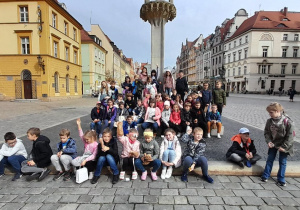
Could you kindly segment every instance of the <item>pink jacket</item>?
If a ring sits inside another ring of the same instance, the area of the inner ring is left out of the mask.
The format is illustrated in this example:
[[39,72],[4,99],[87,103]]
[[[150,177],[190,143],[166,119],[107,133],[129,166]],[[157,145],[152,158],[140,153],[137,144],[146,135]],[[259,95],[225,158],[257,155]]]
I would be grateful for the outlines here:
[[119,136],[118,139],[123,146],[123,148],[122,152],[121,157],[124,158],[130,157],[130,154],[128,154],[132,151],[138,152],[138,155],[140,155],[140,143],[137,139],[132,145],[129,141],[129,138],[126,136]]
[[83,133],[82,129],[80,130],[79,131],[79,135],[84,144],[84,149],[85,147],[84,153],[91,153],[91,155],[84,160],[89,161],[94,161],[96,157],[98,148],[98,144],[95,140],[94,142],[90,144],[86,143],[86,142],[83,137]]
[[143,75],[141,72],[139,75],[139,79],[141,79],[143,83],[147,83],[147,79],[148,75]]
[[164,77],[163,91],[164,90],[165,92],[165,88],[168,88],[175,89],[173,77],[172,76],[170,77],[166,77],[168,78]]
[[180,112],[175,112],[174,109],[171,113],[170,118],[170,122],[175,123],[177,123],[179,125],[181,122],[181,112],[179,111]]
[[[157,107],[156,106],[155,117],[155,121],[157,122],[158,126],[160,126],[161,110]],[[143,102],[143,104],[147,111],[146,110],[145,118],[145,122],[148,118],[149,113],[148,106],[149,108],[148,102],[149,98],[145,98]]]

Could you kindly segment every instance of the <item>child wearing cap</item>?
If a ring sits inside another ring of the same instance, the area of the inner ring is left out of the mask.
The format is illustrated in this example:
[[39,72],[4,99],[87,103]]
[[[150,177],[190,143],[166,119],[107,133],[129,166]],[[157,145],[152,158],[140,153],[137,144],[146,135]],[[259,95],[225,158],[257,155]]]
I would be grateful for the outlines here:
[[251,167],[251,165],[256,163],[260,158],[261,160],[261,156],[258,155],[255,147],[254,142],[249,136],[250,131],[246,128],[242,128],[239,130],[239,134],[236,135],[231,138],[232,142],[233,141],[232,145],[227,152],[226,155],[227,160],[231,161],[238,164],[238,165],[243,168],[246,163],[247,167]]
[[164,109],[162,113],[162,118],[161,116],[162,121],[161,125],[162,129],[162,133],[164,133],[165,129],[169,128],[169,122],[171,114],[170,103],[170,101],[165,101],[164,104]]
[[159,146],[156,140],[153,139],[153,131],[150,129],[145,129],[144,134],[145,140],[141,143],[140,148],[140,158],[135,159],[135,165],[137,169],[142,171],[141,179],[142,181],[146,180],[147,175],[147,171],[144,166],[148,166],[152,167],[151,176],[153,181],[157,181],[157,177],[156,173],[159,168],[160,168],[161,164],[161,160],[159,158],[158,160],[159,154]]

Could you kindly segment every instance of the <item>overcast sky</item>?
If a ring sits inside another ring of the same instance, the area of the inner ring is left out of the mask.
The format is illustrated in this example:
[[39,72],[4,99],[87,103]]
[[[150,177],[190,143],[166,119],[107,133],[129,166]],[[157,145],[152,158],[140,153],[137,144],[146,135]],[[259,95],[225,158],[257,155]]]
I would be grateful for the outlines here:
[[[296,11],[300,12],[300,4],[299,0],[229,0],[231,1],[217,0],[204,1],[202,0],[173,0],[177,10],[177,16],[173,21],[166,24],[165,31],[165,66],[172,67],[176,65],[176,59],[180,52],[182,42],[195,40],[202,33],[205,37],[214,32],[216,26],[221,24],[226,18],[232,18],[239,9],[244,8],[248,12],[249,17],[253,15],[255,11],[263,10],[268,11],[278,11],[285,7],[290,11]],[[90,29],[90,23],[95,24],[99,24],[102,29],[119,48],[122,49],[126,57],[130,57],[139,62],[151,62],[151,43],[150,24],[143,21],[140,17],[140,9],[145,0],[59,0],[59,2],[65,3],[70,14],[80,22],[88,32]]]

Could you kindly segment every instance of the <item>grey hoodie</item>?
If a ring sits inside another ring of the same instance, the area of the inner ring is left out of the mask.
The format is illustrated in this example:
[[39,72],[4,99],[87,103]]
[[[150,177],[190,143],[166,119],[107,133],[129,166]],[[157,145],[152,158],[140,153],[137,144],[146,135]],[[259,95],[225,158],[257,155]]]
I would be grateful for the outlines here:
[[156,140],[152,139],[154,140],[152,140],[148,143],[149,142],[143,141],[140,145],[140,157],[143,157],[145,153],[147,154],[151,154],[152,160],[154,160],[158,158],[159,156],[159,146]]
[[167,125],[169,125],[169,122],[171,113],[171,109],[169,107],[169,110],[164,109],[161,115],[161,118],[163,122]]
[[0,152],[0,161],[2,160],[4,156],[9,157],[13,155],[21,155],[27,158],[27,152],[24,145],[20,139],[17,139],[17,143],[12,147],[11,147],[6,143],[3,144],[1,149]]

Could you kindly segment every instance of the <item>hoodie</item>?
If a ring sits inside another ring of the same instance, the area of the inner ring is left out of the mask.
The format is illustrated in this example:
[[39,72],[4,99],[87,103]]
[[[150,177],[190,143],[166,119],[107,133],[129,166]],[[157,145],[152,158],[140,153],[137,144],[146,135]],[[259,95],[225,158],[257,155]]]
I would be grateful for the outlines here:
[[52,150],[50,146],[50,141],[48,137],[41,135],[34,141],[33,140],[33,144],[31,152],[32,158],[38,168],[43,168],[49,166],[51,163],[51,157],[53,153]]
[[152,160],[158,159],[159,153],[159,146],[156,140],[152,139],[154,140],[152,140],[148,143],[149,142],[143,141],[140,145],[140,157],[144,157],[145,152],[146,154],[150,154],[152,158]]
[[104,142],[104,146],[110,147],[109,148],[109,150],[105,151],[107,152],[102,151],[102,146],[100,142],[98,145],[97,153],[96,158],[97,161],[99,159],[99,157],[108,155],[108,154],[112,156],[113,156],[114,159],[116,164],[118,164],[119,161],[120,163],[120,159],[118,153],[118,147],[116,138],[112,138],[109,142],[102,141]]
[[16,138],[17,142],[14,146],[15,147],[11,147],[6,143],[3,144],[0,151],[0,162],[3,158],[4,157],[9,157],[13,155],[21,155],[27,158],[27,152],[21,139],[17,139]]
[[253,140],[252,141],[249,137],[246,143],[244,144],[241,138],[240,134],[234,135],[231,139],[233,142],[232,146],[229,148],[226,154],[226,157],[229,158],[232,153],[236,153],[237,154],[243,158],[244,158],[247,152],[249,155],[250,151],[254,156],[257,153]]

